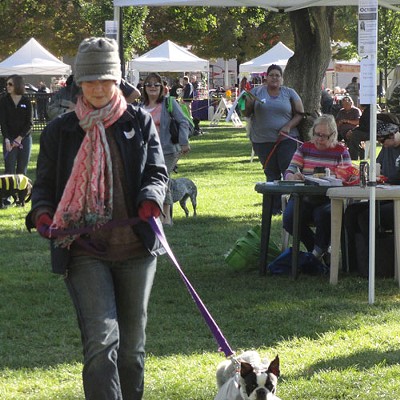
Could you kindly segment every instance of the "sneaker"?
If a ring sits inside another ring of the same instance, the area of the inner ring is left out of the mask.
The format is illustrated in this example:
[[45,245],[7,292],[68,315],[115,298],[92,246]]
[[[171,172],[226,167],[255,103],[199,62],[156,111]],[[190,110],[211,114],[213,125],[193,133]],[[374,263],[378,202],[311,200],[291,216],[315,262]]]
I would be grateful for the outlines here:
[[303,255],[299,260],[299,266],[301,266],[301,271],[307,274],[314,275],[326,275],[329,270],[329,267],[328,267],[318,258],[311,252],[305,252],[307,253],[303,253]]

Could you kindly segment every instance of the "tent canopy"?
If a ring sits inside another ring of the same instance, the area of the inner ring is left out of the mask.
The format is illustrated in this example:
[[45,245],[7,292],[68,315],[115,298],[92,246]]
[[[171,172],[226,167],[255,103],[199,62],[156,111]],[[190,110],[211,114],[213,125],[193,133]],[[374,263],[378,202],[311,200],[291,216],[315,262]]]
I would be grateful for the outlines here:
[[286,66],[288,59],[295,53],[291,50],[281,42],[278,42],[276,45],[263,54],[251,60],[239,65],[239,73],[261,73],[266,71],[268,67],[272,64],[278,65],[282,67]]
[[27,75],[61,75],[70,74],[71,70],[70,65],[65,64],[53,55],[41,45],[32,37],[30,40],[12,55],[2,62],[0,64],[0,76],[8,76],[12,74]]
[[[274,11],[280,11],[289,12],[304,8],[316,6],[349,6],[351,5],[358,6],[360,0],[217,0],[219,1],[211,0],[114,0],[114,5],[117,6],[179,6],[233,6],[262,7]],[[400,7],[395,7],[394,5],[399,4],[399,0],[378,0],[379,5],[398,11],[400,11]]]
[[173,72],[196,71],[208,72],[209,66],[209,62],[196,56],[184,48],[179,46],[171,41],[167,40],[167,41],[139,57],[130,62],[130,69],[146,72]]

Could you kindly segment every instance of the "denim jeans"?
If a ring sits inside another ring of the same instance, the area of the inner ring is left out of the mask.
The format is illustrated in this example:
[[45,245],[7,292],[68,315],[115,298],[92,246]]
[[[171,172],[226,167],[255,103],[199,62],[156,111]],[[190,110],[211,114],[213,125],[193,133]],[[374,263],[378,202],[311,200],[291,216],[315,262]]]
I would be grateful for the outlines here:
[[76,310],[83,348],[84,359],[83,376],[83,383],[86,400],[142,400],[144,381],[145,329],[147,321],[147,308],[150,294],[156,270],[156,258],[151,256],[119,262],[109,262],[86,256],[73,257],[65,281]]
[[[262,166],[268,182],[272,182],[281,179],[289,164],[297,148],[297,144],[294,140],[286,139],[280,142],[274,150],[275,143],[265,142],[267,143],[252,143],[255,154],[257,155]],[[279,195],[275,195],[273,198],[273,214],[279,213],[281,210],[281,199]],[[266,161],[272,151],[274,151],[270,158],[266,168],[265,165]]]
[[[303,199],[301,214],[301,224],[300,239],[308,251],[310,252],[314,249],[323,252],[327,251],[330,244],[331,214],[331,207],[329,199],[328,200],[324,199],[319,203],[313,202],[311,197],[311,201]],[[283,216],[283,226],[285,230],[291,234],[293,233],[294,207],[294,200],[290,199],[285,209]],[[314,224],[316,229],[315,234],[309,225],[312,223]]]
[[5,174],[22,174],[27,175],[27,168],[29,163],[31,151],[32,143],[32,139],[31,135],[29,135],[23,139],[21,143],[23,147],[22,149],[17,148],[13,148],[13,150],[6,155],[5,145],[3,145],[3,153],[5,157]]

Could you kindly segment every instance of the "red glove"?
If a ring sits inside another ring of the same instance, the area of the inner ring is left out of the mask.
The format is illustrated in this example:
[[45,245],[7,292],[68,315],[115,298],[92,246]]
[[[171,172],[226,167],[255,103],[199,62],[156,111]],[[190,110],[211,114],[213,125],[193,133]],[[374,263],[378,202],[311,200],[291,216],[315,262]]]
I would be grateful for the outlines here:
[[150,217],[152,217],[156,218],[160,216],[160,210],[158,206],[154,201],[146,200],[140,204],[138,212],[139,216],[140,219],[147,222]]
[[45,213],[42,213],[38,218],[36,222],[36,228],[39,234],[43,237],[49,239],[50,237],[50,227],[53,221],[49,214]]

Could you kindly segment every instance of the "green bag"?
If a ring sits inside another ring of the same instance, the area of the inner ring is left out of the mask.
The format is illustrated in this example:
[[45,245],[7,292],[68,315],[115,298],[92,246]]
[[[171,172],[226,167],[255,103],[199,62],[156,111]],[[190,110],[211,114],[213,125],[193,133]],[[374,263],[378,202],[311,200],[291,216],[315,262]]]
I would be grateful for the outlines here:
[[[257,226],[247,231],[246,235],[238,239],[235,243],[234,247],[228,251],[228,252],[225,256],[225,261],[230,267],[236,271],[250,270],[259,268],[261,234],[261,226]],[[278,256],[281,252],[279,248],[275,242],[271,241],[269,243],[268,258],[268,262],[270,262]]]

